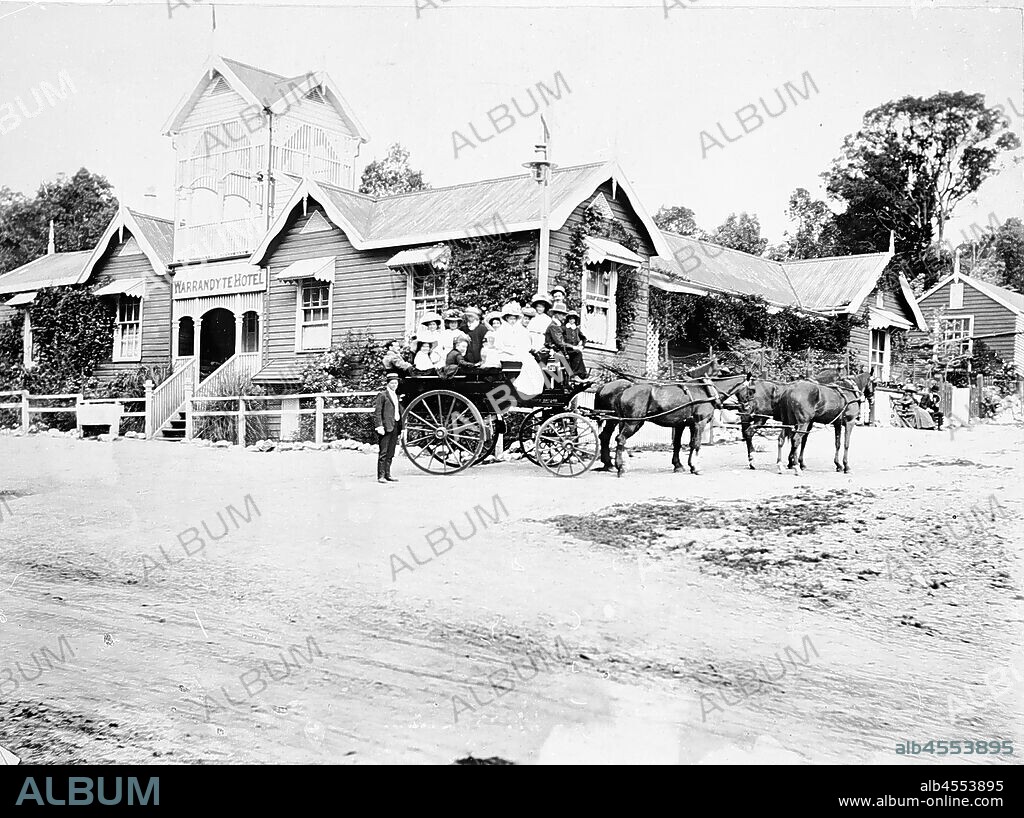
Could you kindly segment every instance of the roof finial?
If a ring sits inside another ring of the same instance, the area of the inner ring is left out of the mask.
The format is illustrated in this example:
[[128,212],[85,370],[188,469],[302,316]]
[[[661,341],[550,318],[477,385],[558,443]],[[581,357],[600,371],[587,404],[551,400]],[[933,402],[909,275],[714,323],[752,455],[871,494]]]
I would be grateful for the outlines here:
[[55,254],[55,244],[54,221],[51,219],[49,223],[49,233],[47,253],[49,255]]
[[895,230],[890,230],[889,243],[888,253],[894,254],[895,250]]
[[960,271],[961,263],[961,247],[956,247],[954,255],[954,280],[959,281],[961,273]]

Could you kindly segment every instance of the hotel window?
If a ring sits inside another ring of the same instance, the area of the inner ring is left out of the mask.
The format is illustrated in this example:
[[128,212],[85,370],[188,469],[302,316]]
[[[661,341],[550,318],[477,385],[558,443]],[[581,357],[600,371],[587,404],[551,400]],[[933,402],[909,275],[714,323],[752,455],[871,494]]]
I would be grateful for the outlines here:
[[582,330],[589,344],[613,349],[616,343],[615,293],[617,280],[617,266],[614,262],[604,261],[596,265],[588,265],[585,270],[583,288]]
[[965,317],[945,318],[941,320],[940,327],[942,342],[941,351],[950,356],[968,356],[972,354],[972,343],[971,339],[973,318],[970,316]]
[[118,300],[114,342],[113,361],[139,361],[141,357],[141,299],[121,295]]
[[299,326],[299,351],[321,350],[329,348],[331,336],[330,319],[330,304],[332,285],[315,279],[309,279],[302,283],[300,291]]
[[888,331],[883,329],[871,329],[870,361],[871,371],[877,380],[882,381],[888,380]]
[[413,320],[411,324],[415,325],[421,315],[426,311],[443,312],[447,304],[447,276],[445,271],[433,269],[430,265],[415,265],[411,276],[412,290],[412,302]]
[[251,353],[259,351],[259,317],[257,313],[250,311],[243,314],[242,337],[242,347],[241,351],[244,353]]

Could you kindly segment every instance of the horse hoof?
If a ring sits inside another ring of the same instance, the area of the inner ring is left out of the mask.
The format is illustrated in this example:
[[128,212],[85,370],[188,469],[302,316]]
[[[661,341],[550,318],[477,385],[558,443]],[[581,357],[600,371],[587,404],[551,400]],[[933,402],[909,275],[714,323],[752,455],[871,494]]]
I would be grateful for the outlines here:
[[691,468],[691,474],[695,475],[699,475],[701,474],[701,470],[696,468]]
[[849,472],[850,474],[852,470],[848,467],[845,467],[843,471],[848,474]]
[[755,467],[753,463],[749,463],[747,467],[751,470],[755,470]]
[[843,471],[842,467],[838,466],[836,466],[836,470],[837,472],[841,472]]
[[781,475],[785,473],[782,467],[780,466],[778,467],[777,468],[777,472],[780,476]]
[[617,472],[617,476],[618,478],[622,478],[624,475],[624,470],[618,470]]
[[611,466],[601,465],[603,466],[596,467],[593,471],[602,472],[609,472],[614,468]]
[[673,473],[678,473],[684,471],[684,467],[680,466],[675,466],[673,469]]

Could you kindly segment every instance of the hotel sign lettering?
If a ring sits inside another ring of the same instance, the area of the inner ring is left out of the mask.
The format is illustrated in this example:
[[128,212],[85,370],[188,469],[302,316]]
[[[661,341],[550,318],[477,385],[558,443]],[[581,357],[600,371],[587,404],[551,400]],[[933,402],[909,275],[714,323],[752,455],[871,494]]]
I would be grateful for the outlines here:
[[207,296],[215,296],[248,292],[264,291],[266,287],[266,274],[264,269],[247,264],[228,268],[200,267],[193,270],[181,267],[173,277],[173,296],[175,300]]

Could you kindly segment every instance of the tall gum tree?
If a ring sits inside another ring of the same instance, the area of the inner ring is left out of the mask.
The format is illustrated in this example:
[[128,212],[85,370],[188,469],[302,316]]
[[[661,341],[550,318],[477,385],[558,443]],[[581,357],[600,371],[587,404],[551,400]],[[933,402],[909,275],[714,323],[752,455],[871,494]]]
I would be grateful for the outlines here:
[[846,204],[846,210],[836,218],[848,252],[871,252],[887,247],[889,230],[895,231],[897,252],[908,256],[907,261],[919,274],[926,265],[932,243],[942,244],[945,226],[957,205],[976,191],[985,180],[999,172],[1003,153],[1020,148],[1019,138],[1005,127],[1006,119],[998,107],[987,108],[983,94],[941,92],[928,98],[907,96],[884,104],[865,113],[861,130],[845,139],[841,154],[823,176],[829,196]]

